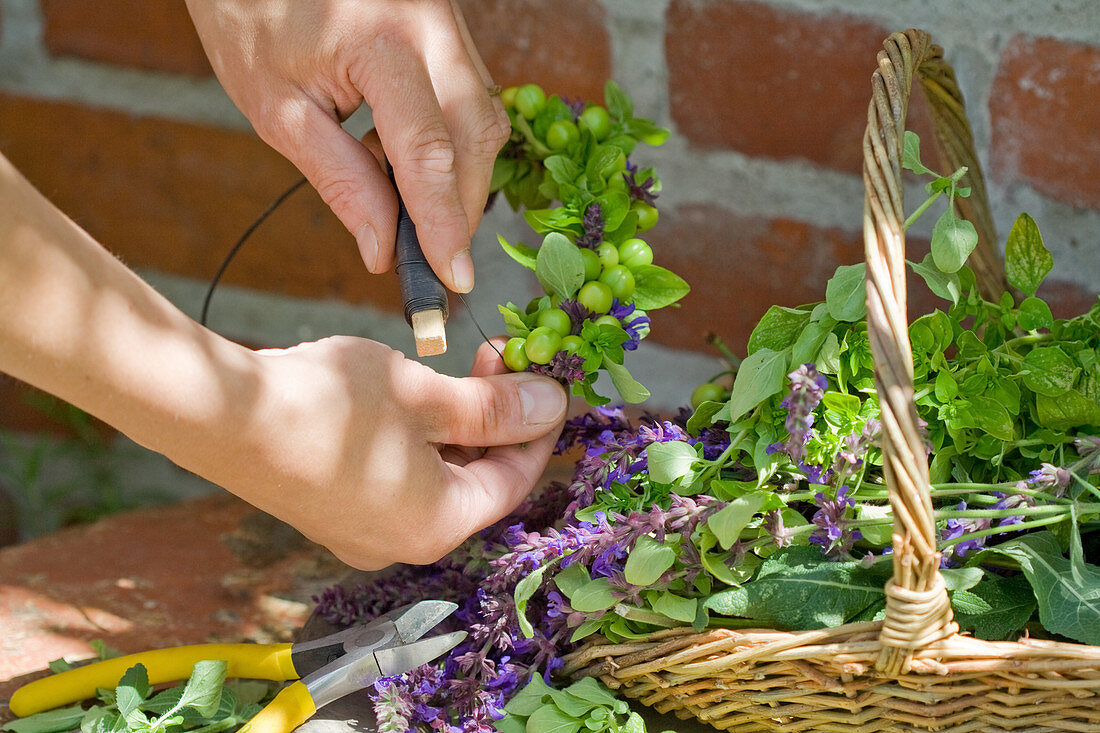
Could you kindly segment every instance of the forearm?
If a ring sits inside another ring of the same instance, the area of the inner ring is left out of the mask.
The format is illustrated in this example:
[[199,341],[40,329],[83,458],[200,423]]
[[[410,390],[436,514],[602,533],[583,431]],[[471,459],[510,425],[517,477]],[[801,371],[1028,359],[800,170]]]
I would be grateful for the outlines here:
[[238,401],[256,384],[250,352],[200,327],[142,281],[37,192],[5,159],[0,155],[0,370],[64,399],[111,424],[141,444],[160,451],[194,471],[202,467],[195,463],[212,446],[226,446],[219,433],[240,424]]

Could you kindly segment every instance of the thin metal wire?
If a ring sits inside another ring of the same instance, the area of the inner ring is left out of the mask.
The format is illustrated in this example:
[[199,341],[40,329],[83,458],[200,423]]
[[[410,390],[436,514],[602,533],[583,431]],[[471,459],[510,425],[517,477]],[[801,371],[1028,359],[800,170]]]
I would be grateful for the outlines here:
[[[211,281],[204,298],[199,321],[201,325],[206,326],[209,307],[213,294],[222,276],[243,245],[258,227],[281,205],[296,191],[306,183],[306,178],[303,177],[293,184],[269,205],[239,238],[222,262],[217,272]],[[486,334],[477,320],[473,310],[462,294],[458,292],[458,296],[478,331],[486,343],[503,359],[503,355]]]
[[199,321],[201,325],[206,326],[207,319],[210,302],[217,285],[228,267],[245,242],[266,218],[270,215],[291,195],[306,183],[306,178],[302,177],[284,192],[252,223],[235,244],[225,258],[211,282],[204,298]]
[[503,355],[492,342],[481,327],[477,320],[472,308],[470,306],[462,293],[457,293],[466,310],[478,331],[486,343],[503,359]]

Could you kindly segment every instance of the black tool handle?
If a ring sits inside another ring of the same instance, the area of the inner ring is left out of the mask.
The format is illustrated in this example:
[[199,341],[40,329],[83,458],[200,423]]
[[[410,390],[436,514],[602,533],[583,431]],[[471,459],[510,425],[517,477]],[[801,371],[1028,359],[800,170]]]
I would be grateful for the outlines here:
[[[403,303],[405,319],[411,326],[413,313],[435,309],[442,311],[445,320],[448,314],[448,302],[447,291],[425,258],[417,236],[415,226],[398,191],[399,212],[398,216],[396,240],[396,270],[399,280]],[[393,181],[392,169],[389,175]]]

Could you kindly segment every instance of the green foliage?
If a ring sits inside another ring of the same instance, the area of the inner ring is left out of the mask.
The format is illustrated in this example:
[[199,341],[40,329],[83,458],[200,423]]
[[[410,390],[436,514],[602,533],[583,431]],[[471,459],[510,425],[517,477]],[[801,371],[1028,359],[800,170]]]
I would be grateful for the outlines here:
[[251,681],[226,683],[227,664],[223,659],[196,662],[190,677],[184,684],[157,691],[151,687],[145,666],[140,663],[127,669],[114,690],[100,690],[95,704],[87,709],[80,705],[47,711],[9,722],[0,729],[14,733],[60,733],[78,728],[84,733],[181,733],[185,731],[200,731],[204,733],[217,733],[238,728],[260,711],[260,705],[274,694],[275,685]]
[[1043,627],[1049,631],[1092,645],[1100,644],[1100,566],[1082,563],[1080,567],[1071,567],[1071,561],[1065,558],[1061,547],[1051,532],[1042,532],[1029,535],[997,545],[986,552],[1006,555],[1017,561],[1024,575],[1032,587]]
[[602,683],[592,678],[585,678],[562,688],[550,687],[537,674],[505,705],[505,717],[494,725],[500,733],[577,733],[581,731],[596,733],[645,733],[646,729],[643,719],[636,712],[631,712],[627,703],[619,699]]
[[883,585],[890,572],[886,564],[865,568],[857,561],[843,562],[828,561],[817,547],[803,546],[782,549],[765,559],[752,581],[741,587],[720,591],[706,599],[704,606],[721,614],[745,618],[789,629],[810,629],[839,625],[850,621],[873,605],[885,604]]

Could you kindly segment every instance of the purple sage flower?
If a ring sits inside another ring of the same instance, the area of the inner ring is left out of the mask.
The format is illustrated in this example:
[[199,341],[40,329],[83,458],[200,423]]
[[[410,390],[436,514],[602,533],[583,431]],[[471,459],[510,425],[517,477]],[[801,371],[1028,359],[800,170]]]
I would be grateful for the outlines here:
[[813,412],[819,404],[828,385],[827,378],[818,373],[813,364],[804,364],[788,375],[791,382],[791,391],[781,404],[789,411],[784,424],[790,437],[784,444],[785,451],[796,464],[800,463],[804,455],[805,445],[810,436],[814,418]]
[[815,503],[819,508],[811,521],[817,527],[809,537],[810,542],[821,546],[824,554],[834,559],[847,558],[856,540],[863,539],[859,530],[848,528],[848,520],[845,515],[848,509],[854,507],[855,503],[848,494],[849,488],[845,484],[837,490],[835,499],[831,499],[822,492],[815,493]]
[[[963,518],[948,518],[945,529],[941,539],[945,541],[957,539],[973,532],[988,529],[991,525],[991,521],[986,518],[967,519]],[[947,549],[943,562],[947,563],[948,554],[960,559],[969,553],[985,546],[986,536],[959,542]],[[961,501],[955,508],[960,511],[968,509],[965,501]]]
[[1071,480],[1071,473],[1066,469],[1044,462],[1040,468],[1030,472],[1027,483],[1036,488],[1060,497],[1065,495]]

